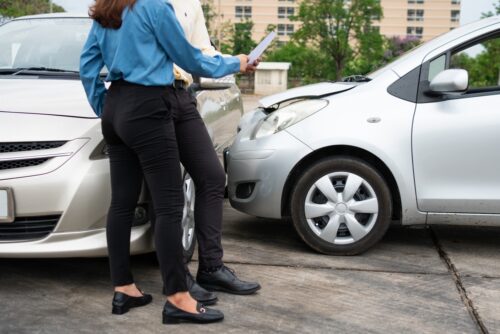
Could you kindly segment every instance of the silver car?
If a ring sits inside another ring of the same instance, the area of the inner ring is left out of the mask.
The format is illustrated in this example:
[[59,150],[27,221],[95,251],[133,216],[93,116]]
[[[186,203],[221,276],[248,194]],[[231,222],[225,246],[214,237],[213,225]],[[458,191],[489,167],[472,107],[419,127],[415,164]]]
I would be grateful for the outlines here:
[[[85,257],[106,255],[105,221],[110,201],[109,163],[98,117],[91,110],[78,75],[80,53],[92,23],[88,17],[68,14],[54,14],[20,18],[0,26],[0,257]],[[243,110],[240,91],[234,83],[234,78],[230,77],[216,81],[205,81],[194,86],[200,111],[222,161],[223,150],[233,141]],[[149,252],[153,249],[147,192],[145,190],[136,208],[136,215],[131,237],[131,250],[133,254]],[[195,245],[193,216],[195,191],[189,175],[184,175],[185,204],[183,221],[185,257],[191,257]]]
[[500,226],[500,17],[493,17],[453,30],[415,49],[394,62],[367,76],[350,77],[343,82],[317,84],[294,89],[262,99],[260,108],[244,116],[240,125],[241,130],[230,150],[228,160],[229,194],[232,207],[251,215],[273,218],[291,217],[297,232],[307,244],[317,251],[328,254],[357,254],[370,248],[383,237],[392,220],[399,220],[403,225],[428,224],[484,225]]

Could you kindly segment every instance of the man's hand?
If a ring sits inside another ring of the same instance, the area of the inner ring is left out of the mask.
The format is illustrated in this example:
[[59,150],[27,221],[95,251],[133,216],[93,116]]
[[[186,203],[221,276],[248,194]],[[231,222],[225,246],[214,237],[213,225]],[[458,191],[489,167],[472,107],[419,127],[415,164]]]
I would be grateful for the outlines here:
[[237,56],[240,60],[240,73],[246,73],[244,74],[254,73],[256,70],[262,59],[260,58],[256,60],[253,64],[249,64],[248,61],[248,56],[242,54]]
[[256,60],[255,60],[253,64],[248,64],[246,69],[246,73],[254,73],[256,70],[258,66],[262,60],[262,58],[260,57]]

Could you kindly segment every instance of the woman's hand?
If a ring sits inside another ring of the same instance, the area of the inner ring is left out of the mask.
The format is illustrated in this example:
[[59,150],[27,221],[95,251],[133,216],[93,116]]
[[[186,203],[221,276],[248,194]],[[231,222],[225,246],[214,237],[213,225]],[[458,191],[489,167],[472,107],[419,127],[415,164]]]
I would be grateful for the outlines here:
[[237,56],[240,60],[240,73],[246,73],[244,74],[254,73],[256,70],[262,59],[260,58],[256,60],[253,64],[249,64],[248,61],[249,59],[247,55],[242,54]]

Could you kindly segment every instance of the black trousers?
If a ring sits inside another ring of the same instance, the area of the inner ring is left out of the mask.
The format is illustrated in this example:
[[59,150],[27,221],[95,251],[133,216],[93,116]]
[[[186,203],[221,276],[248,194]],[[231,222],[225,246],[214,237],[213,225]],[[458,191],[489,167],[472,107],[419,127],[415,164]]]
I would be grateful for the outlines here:
[[147,87],[116,80],[111,86],[107,94],[102,117],[102,128],[104,137],[109,147],[111,174],[112,197],[107,224],[107,237],[112,281],[115,287],[134,283],[130,268],[130,238],[134,212],[141,190],[143,175],[150,191],[156,215],[155,240],[157,255],[167,295],[188,290],[183,260],[183,251],[181,239],[182,233],[181,224],[183,205],[182,183],[178,149],[172,116],[172,109],[169,104],[171,91],[164,87]]
[[198,243],[199,265],[201,269],[222,266],[223,250],[221,242],[223,206],[226,177],[224,170],[218,158],[205,125],[197,109],[197,101],[187,90],[169,88],[170,93],[165,96],[171,108],[176,137],[181,161],[185,169],[190,175],[195,185],[195,229]]
[[226,185],[226,174],[220,162],[206,127],[197,109],[196,98],[184,89],[175,89],[173,93],[168,95],[172,109],[172,115],[174,122],[175,133],[179,147],[179,153],[182,164],[193,180],[196,189],[194,218],[196,223],[195,228],[198,244],[199,268],[221,267],[223,252],[221,240],[222,234],[222,215],[224,200],[224,189]]

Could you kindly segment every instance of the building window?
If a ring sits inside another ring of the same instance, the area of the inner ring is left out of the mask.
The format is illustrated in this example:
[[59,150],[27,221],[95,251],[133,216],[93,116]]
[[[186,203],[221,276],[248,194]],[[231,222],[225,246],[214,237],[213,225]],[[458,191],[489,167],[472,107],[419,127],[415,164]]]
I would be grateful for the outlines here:
[[454,5],[460,5],[461,4],[461,0],[451,0],[451,4]]
[[235,9],[235,17],[238,18],[251,18],[252,16],[252,7],[250,6],[236,6]]
[[279,37],[280,36],[289,36],[293,35],[294,31],[294,25],[292,24],[278,24],[277,28]]
[[293,7],[278,7],[278,18],[288,18],[294,15],[295,13],[295,8]]
[[424,0],[408,0],[408,4],[424,4]]
[[420,38],[424,37],[423,36],[423,27],[407,27],[407,36],[415,37]]
[[423,21],[424,19],[424,10],[420,10],[410,9],[407,12],[407,21]]
[[460,10],[452,10],[451,13],[451,21],[454,22],[459,22],[460,20]]

